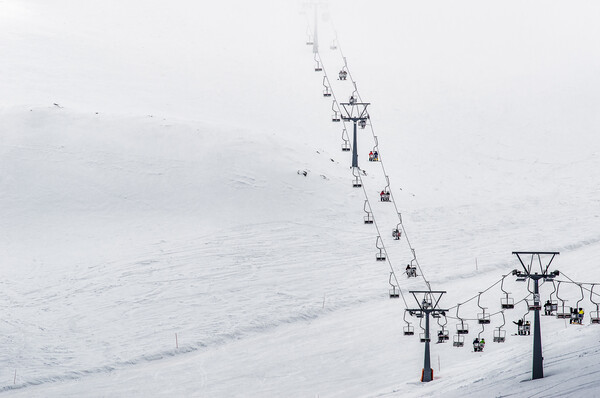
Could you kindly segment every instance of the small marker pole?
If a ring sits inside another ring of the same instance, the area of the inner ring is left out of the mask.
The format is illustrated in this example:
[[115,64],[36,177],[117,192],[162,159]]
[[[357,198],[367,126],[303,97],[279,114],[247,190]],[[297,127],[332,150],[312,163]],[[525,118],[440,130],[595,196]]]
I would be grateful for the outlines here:
[[178,350],[178,338],[177,333],[175,333],[176,343],[176,347]]

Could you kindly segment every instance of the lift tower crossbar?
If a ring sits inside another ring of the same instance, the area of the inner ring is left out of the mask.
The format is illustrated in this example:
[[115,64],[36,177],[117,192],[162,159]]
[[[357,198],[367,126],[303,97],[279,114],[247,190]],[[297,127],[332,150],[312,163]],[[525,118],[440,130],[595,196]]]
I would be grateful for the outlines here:
[[425,331],[425,342],[424,365],[422,372],[421,381],[424,382],[428,382],[433,380],[433,370],[431,369],[430,354],[430,342],[429,319],[430,313],[434,318],[438,318],[441,316],[445,316],[445,314],[448,309],[442,309],[438,307],[442,295],[446,293],[446,291],[435,291],[430,290],[426,291],[409,291],[413,296],[419,308],[407,309],[407,310],[411,316],[417,316],[419,319],[425,317],[426,322]]
[[[517,257],[524,271],[513,270],[512,274],[518,278],[528,278],[534,281],[534,291],[533,298],[535,311],[534,320],[533,362],[532,365],[532,379],[538,379],[543,378],[543,367],[542,346],[541,337],[540,312],[541,306],[539,290],[539,280],[551,280],[559,275],[559,271],[548,272],[549,267],[556,255],[561,254],[558,252],[513,252]],[[539,268],[539,272],[533,272],[534,264],[536,257]],[[542,256],[551,256],[544,266],[542,262]],[[527,256],[531,256],[528,264],[522,260]]]

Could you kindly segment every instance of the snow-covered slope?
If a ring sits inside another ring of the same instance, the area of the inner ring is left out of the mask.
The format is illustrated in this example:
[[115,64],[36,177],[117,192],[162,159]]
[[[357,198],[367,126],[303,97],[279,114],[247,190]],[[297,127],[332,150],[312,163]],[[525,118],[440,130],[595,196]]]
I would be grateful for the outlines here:
[[[0,153],[1,263],[0,392],[8,396],[559,396],[598,396],[598,325],[572,326],[551,317],[542,318],[546,379],[521,383],[530,378],[531,339],[510,335],[512,322],[524,314],[524,305],[506,313],[507,343],[491,344],[498,317],[483,334],[489,342],[483,354],[441,343],[431,347],[436,379],[430,384],[419,383],[423,347],[415,337],[402,337],[404,302],[387,298],[388,264],[375,261],[376,227],[362,224],[364,195],[368,195],[390,259],[399,276],[412,255],[405,239],[393,241],[389,233],[398,223],[393,206],[376,199],[386,182],[379,165],[364,161],[373,138],[361,131],[359,146],[365,191],[350,188],[349,154],[340,152],[341,125],[329,122],[331,102],[321,96],[322,75],[312,71],[312,53],[302,44],[306,27],[295,6],[281,2],[227,2],[209,5],[186,2],[71,2],[0,2],[0,47],[6,60],[0,67]],[[597,6],[584,2],[577,10],[549,7],[533,33],[526,25],[543,3],[510,3],[500,15],[466,0],[452,10],[436,1],[436,11],[402,2],[394,6],[333,3],[330,7],[347,60],[364,99],[372,102],[371,113],[395,199],[423,270],[435,289],[448,290],[443,306],[450,307],[477,294],[517,267],[512,250],[560,250],[554,266],[576,281],[600,281],[600,212],[598,119],[595,114],[599,52],[589,45]],[[327,48],[334,34],[324,20],[320,31],[324,66],[331,77],[342,65],[340,54]],[[481,299],[493,313],[498,310],[501,293],[497,285]],[[504,284],[517,300],[528,295],[527,288],[508,277]],[[353,92],[349,82],[334,81],[335,94],[343,101]],[[580,297],[577,286],[563,285],[560,292],[572,303]],[[403,291],[425,288],[422,279],[400,280]],[[479,310],[474,301],[460,308],[472,319]],[[498,29],[508,23],[515,31],[506,38]],[[590,312],[589,294],[583,303]]]

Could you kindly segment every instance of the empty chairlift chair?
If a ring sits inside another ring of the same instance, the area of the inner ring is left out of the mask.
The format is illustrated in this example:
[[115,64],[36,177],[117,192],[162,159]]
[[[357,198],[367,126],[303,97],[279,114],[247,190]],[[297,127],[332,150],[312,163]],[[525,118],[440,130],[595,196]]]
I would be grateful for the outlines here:
[[341,148],[343,152],[349,152],[351,149],[350,141],[347,133],[346,129],[343,129],[342,134],[342,138],[343,142]]
[[392,281],[393,275],[394,277],[393,272],[390,272],[389,281],[389,283],[391,287],[391,289],[389,289],[389,297],[392,298],[399,298],[400,296],[400,291],[398,286]]
[[354,167],[352,172],[354,177],[352,186],[355,188],[361,188],[362,186],[362,181],[360,177],[360,172],[359,174],[358,168]]
[[414,335],[414,328],[411,324],[411,323],[406,320],[406,314],[407,310],[405,310],[404,315],[404,321],[406,324],[403,328],[403,335],[407,336],[411,336]]
[[[456,331],[457,335],[464,335],[469,333],[469,329],[468,325],[459,315],[459,309],[461,304],[457,304],[456,316],[457,318],[460,322],[456,324]],[[463,341],[464,343],[464,338]]]
[[[425,332],[425,328],[422,325],[422,320],[421,318],[420,326],[422,330],[422,331],[419,335],[420,341],[421,343],[430,342],[430,336],[427,336]],[[422,319],[422,316],[421,317]]]
[[330,97],[332,96],[332,92],[330,86],[329,87],[327,76],[324,76],[323,79],[323,87],[324,85],[323,96],[326,97]]
[[600,303],[594,300],[594,294],[593,290],[595,285],[593,283],[590,290],[590,301],[594,304],[596,309],[595,311],[591,311],[590,316],[591,320],[591,324],[600,324]]
[[315,53],[314,57],[315,63],[315,72],[321,72],[323,70],[321,64],[320,60],[318,58],[318,53]]
[[365,200],[364,205],[364,212],[367,214],[363,217],[364,223],[365,224],[373,224],[373,217],[371,212],[367,208],[369,205],[367,200]]
[[335,99],[332,103],[332,112],[333,110],[332,118],[332,122],[340,122],[341,120],[340,112],[336,109],[336,102]]
[[380,236],[378,236],[376,242],[376,247],[379,251],[376,254],[376,260],[379,261],[385,261],[386,259],[386,255],[385,253],[383,244]]
[[558,282],[556,292],[557,299],[561,302],[557,309],[556,316],[559,319],[567,319],[571,317],[571,308],[565,306],[565,302],[568,300],[563,300],[559,295],[560,286],[561,282],[559,280]]
[[514,307],[514,299],[511,297],[509,292],[505,291],[503,287],[504,277],[503,278],[501,284],[501,289],[502,291],[505,295],[505,297],[501,298],[501,308],[504,309],[513,309]]
[[480,304],[481,293],[479,293],[478,298],[478,304],[479,308],[483,311],[480,313],[478,313],[478,323],[481,324],[489,324],[490,322],[490,314],[486,312],[486,308],[482,307]]
[[501,325],[497,328],[495,328],[493,336],[493,342],[500,343],[504,343],[505,341],[506,335],[506,331],[502,329],[505,325],[505,322],[504,311],[501,311],[501,312],[503,319],[503,324]]

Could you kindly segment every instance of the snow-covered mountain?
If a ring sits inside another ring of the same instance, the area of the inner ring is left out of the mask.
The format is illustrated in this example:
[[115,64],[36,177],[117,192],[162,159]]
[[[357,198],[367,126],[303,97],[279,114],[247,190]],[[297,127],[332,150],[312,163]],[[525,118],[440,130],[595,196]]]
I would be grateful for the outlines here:
[[[0,348],[0,394],[11,396],[598,396],[598,325],[574,326],[550,316],[541,318],[546,378],[530,382],[532,338],[511,335],[526,309],[523,303],[505,313],[507,342],[493,345],[492,333],[503,321],[498,313],[483,332],[488,342],[484,353],[473,353],[468,341],[482,329],[473,322],[464,348],[432,344],[433,383],[419,383],[424,348],[416,336],[403,336],[405,302],[388,298],[390,264],[409,303],[408,290],[427,288],[422,278],[408,279],[402,273],[415,247],[421,269],[433,288],[447,291],[441,306],[450,308],[482,292],[518,266],[513,250],[561,251],[551,266],[577,282],[600,282],[600,142],[597,137],[600,52],[596,46],[598,5],[582,1],[577,6],[535,1],[491,4],[469,1],[447,4],[333,2],[319,14],[320,55],[338,101],[345,101],[355,90],[351,83],[334,79],[344,62],[339,51],[328,48],[336,36],[363,99],[370,102],[370,116],[396,203],[381,203],[378,194],[387,183],[380,164],[365,160],[374,143],[370,128],[358,132],[364,190],[351,188],[350,153],[340,151],[342,123],[331,123],[331,98],[322,97],[323,74],[314,72],[312,49],[304,44],[313,13],[299,14],[300,4],[283,2],[93,1],[75,3],[62,0],[20,2],[0,1],[0,153],[0,286]],[[481,305],[497,314],[502,294],[498,284],[481,296]],[[503,286],[517,301],[528,296],[527,286],[508,276]],[[572,306],[581,298],[578,285],[562,283],[559,294]],[[390,263],[375,261],[377,233],[381,234]],[[397,242],[390,235],[399,222],[394,205],[400,210],[407,235]],[[460,307],[461,315],[473,319],[480,310],[474,300]],[[365,194],[377,224],[363,224]],[[582,304],[589,314],[593,309],[587,289]],[[455,308],[450,311],[447,327],[455,332]],[[549,282],[541,286],[543,299],[553,290]],[[418,320],[407,318],[419,333]]]

